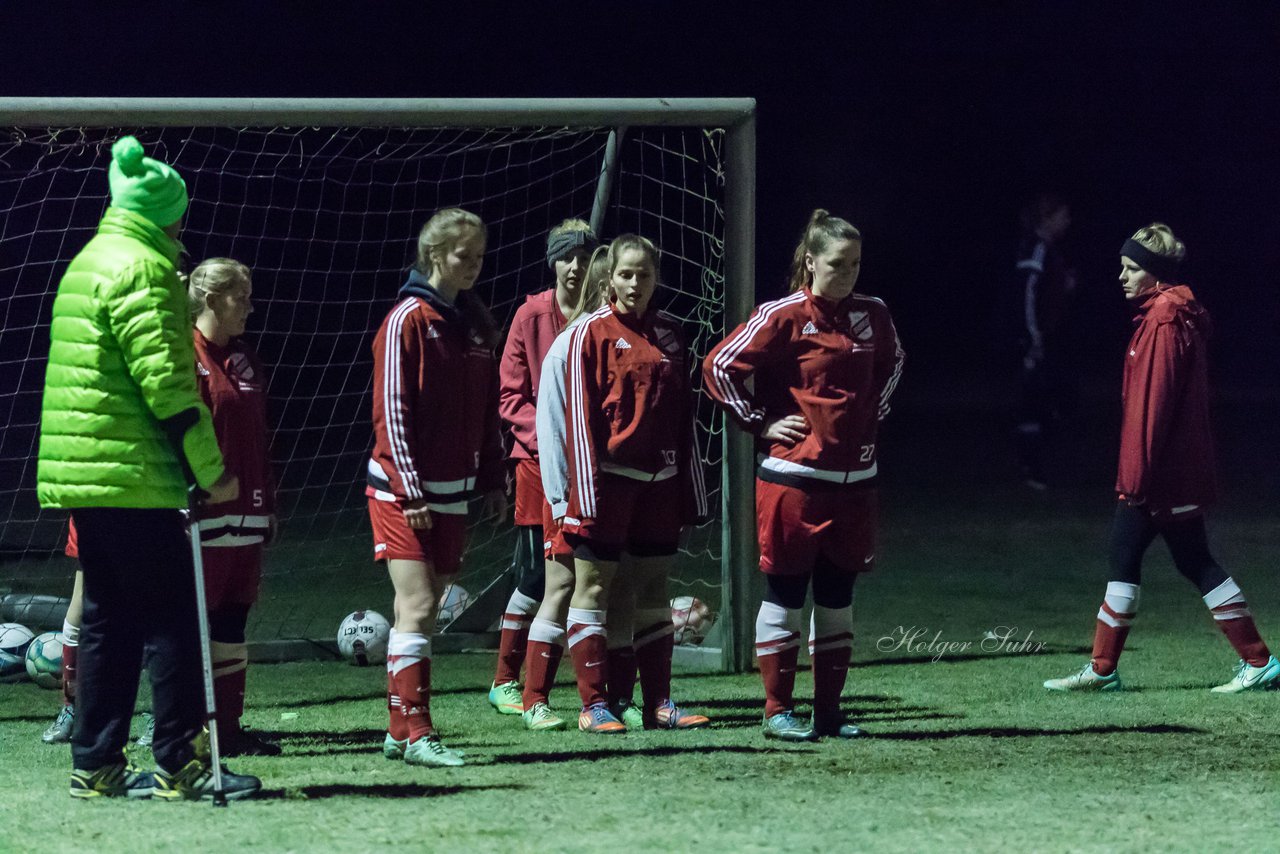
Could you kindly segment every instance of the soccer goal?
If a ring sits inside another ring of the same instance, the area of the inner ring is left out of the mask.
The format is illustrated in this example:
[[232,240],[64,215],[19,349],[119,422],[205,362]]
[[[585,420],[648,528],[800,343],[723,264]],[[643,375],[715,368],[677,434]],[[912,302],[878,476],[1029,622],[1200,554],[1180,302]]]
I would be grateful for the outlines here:
[[[344,614],[360,608],[390,612],[391,585],[372,559],[362,476],[370,446],[371,341],[412,260],[417,232],[435,209],[457,205],[476,211],[489,225],[489,250],[478,291],[504,325],[525,296],[553,284],[543,258],[546,231],[566,217],[590,218],[604,238],[634,230],[662,247],[660,305],[683,319],[699,361],[754,305],[755,103],[748,99],[506,100],[0,99],[0,590],[0,619],[11,618],[34,597],[69,597],[74,562],[62,556],[68,514],[39,509],[34,491],[41,394],[53,296],[66,265],[91,236],[108,202],[106,173],[112,141],[127,132],[185,176],[192,200],[182,237],[192,263],[211,256],[235,257],[253,269],[256,312],[248,328],[269,370],[274,465],[280,488],[281,537],[267,552],[262,596],[250,620],[250,641],[262,649],[331,640]],[[695,595],[718,613],[718,628],[697,656],[711,666],[738,672],[751,666],[750,596],[755,554],[750,443],[700,395],[698,444],[721,508],[713,522],[691,532],[674,575],[672,596]],[[505,600],[514,537],[511,525],[476,522],[459,585],[476,602]]]

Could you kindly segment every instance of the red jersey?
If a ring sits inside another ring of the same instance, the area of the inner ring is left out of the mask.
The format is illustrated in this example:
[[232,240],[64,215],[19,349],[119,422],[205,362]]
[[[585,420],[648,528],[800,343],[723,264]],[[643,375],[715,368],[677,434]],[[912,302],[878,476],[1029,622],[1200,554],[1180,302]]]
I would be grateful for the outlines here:
[[466,514],[467,500],[477,492],[504,488],[505,474],[499,428],[497,363],[493,353],[455,307],[445,302],[415,270],[401,292],[401,300],[384,319],[373,344],[374,365],[373,396],[374,449],[368,465],[367,496],[386,501],[424,501],[437,513]]
[[1115,489],[1129,498],[1146,502],[1153,511],[1211,504],[1218,496],[1210,422],[1207,342],[1212,330],[1208,313],[1185,285],[1171,287],[1159,286],[1142,300],[1125,361],[1122,397],[1123,412],[1118,473]]
[[504,348],[500,365],[499,413],[509,428],[514,440],[511,452],[512,459],[538,459],[535,417],[537,396],[542,364],[553,341],[565,327],[566,319],[558,306],[555,287],[528,298],[516,311]]
[[241,338],[231,339],[225,346],[211,342],[198,328],[194,330],[197,381],[203,400],[211,412],[214,430],[228,472],[239,478],[239,497],[231,502],[203,505],[199,511],[202,542],[207,546],[240,546],[263,542],[268,530],[268,517],[275,512],[275,485],[270,463],[270,434],[267,418],[267,375],[252,346]]
[[766,420],[798,414],[806,419],[810,433],[793,447],[760,438],[758,477],[773,482],[802,487],[815,481],[850,483],[875,477],[878,422],[889,412],[889,399],[900,378],[904,355],[886,305],[874,297],[853,294],[838,303],[816,296],[807,288],[758,307],[749,320],[722,341],[706,357],[703,368],[707,393],[743,428],[758,435]]
[[602,472],[643,481],[660,481],[679,476],[684,482],[684,517],[687,523],[698,523],[708,517],[708,503],[700,458],[694,447],[693,403],[686,347],[678,319],[654,309],[641,316],[620,313],[611,305],[603,306],[573,328],[568,349],[566,419],[567,427],[566,448],[570,472],[568,517],[596,518],[599,477]]

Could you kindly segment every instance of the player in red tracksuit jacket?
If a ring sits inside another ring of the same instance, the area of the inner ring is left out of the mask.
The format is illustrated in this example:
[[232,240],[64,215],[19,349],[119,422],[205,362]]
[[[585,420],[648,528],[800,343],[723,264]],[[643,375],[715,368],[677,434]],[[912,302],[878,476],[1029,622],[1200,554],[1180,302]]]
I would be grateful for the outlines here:
[[634,649],[643,698],[642,719],[645,727],[685,729],[707,725],[708,718],[679,709],[670,698],[673,627],[666,587],[683,526],[706,519],[708,512],[700,460],[694,449],[693,403],[685,342],[678,320],[650,306],[657,285],[658,251],[650,241],[636,235],[622,235],[607,250],[612,300],[572,329],[567,358],[566,449],[570,476],[567,510],[563,518],[563,537],[574,548],[576,580],[568,617],[568,643],[583,703],[578,726],[584,732],[605,733],[626,731],[608,705],[607,611],[612,581],[624,552],[634,596]]
[[497,404],[496,329],[484,305],[469,292],[481,271],[487,230],[477,215],[456,208],[439,211],[426,223],[418,239],[418,260],[400,291],[400,298],[381,325],[374,342],[373,420],[375,445],[368,466],[368,505],[373,531],[375,560],[385,560],[395,591],[395,618],[388,646],[388,706],[390,721],[383,754],[413,765],[455,766],[464,764],[460,754],[442,745],[430,717],[431,639],[445,582],[459,571],[464,548],[469,498],[483,494],[485,515],[505,513],[505,478]]
[[1122,245],[1120,280],[1127,300],[1137,309],[1136,328],[1128,345],[1123,378],[1121,439],[1116,489],[1118,500],[1110,541],[1110,578],[1096,622],[1092,658],[1079,672],[1043,683],[1048,690],[1119,690],[1122,686],[1116,667],[1139,603],[1142,557],[1157,534],[1165,539],[1178,571],[1195,584],[1218,625],[1241,659],[1232,680],[1212,689],[1217,694],[1266,688],[1280,681],[1280,664],[1261,639],[1240,587],[1217,563],[1208,549],[1204,512],[1218,497],[1210,423],[1207,349],[1211,328],[1208,314],[1178,273],[1186,249],[1165,224],[1156,223],[1140,230]]
[[251,308],[252,283],[250,269],[230,258],[211,258],[196,266],[187,281],[195,323],[196,376],[202,396],[211,413],[219,446],[229,471],[240,478],[240,496],[231,502],[201,505],[198,511],[204,570],[219,739],[229,754],[278,755],[280,746],[261,739],[241,728],[248,658],[245,632],[250,608],[257,601],[261,579],[263,546],[273,535],[275,524],[275,486],[270,465],[270,434],[267,418],[267,375],[253,347],[242,337]]
[[[904,356],[887,307],[878,299],[853,293],[861,264],[861,233],[846,221],[816,209],[794,254],[790,296],[763,305],[709,354],[703,365],[706,391],[739,426],[756,435],[760,456],[756,486],[757,525],[766,590],[756,623],[757,658],[765,689],[764,736],[802,742],[822,736],[855,737],[862,730],[845,720],[838,705],[851,657],[853,584],[857,574],[874,568],[877,509],[876,479],[878,423],[888,413],[888,402],[900,376]],[[814,602],[810,641],[814,679],[814,713],[811,725],[795,715],[793,697],[802,608],[811,580]]]
[[[517,582],[503,613],[496,672],[487,699],[500,714],[520,714],[525,710],[519,677],[535,615],[546,593],[554,599],[547,607],[548,614],[560,613],[572,590],[572,573],[558,563],[548,567],[543,557],[543,507],[546,502],[542,487],[535,420],[537,396],[543,361],[555,338],[562,332],[584,286],[589,260],[598,242],[589,224],[579,219],[567,219],[552,229],[547,236],[546,261],[556,278],[553,287],[531,296],[516,310],[499,365],[499,412],[512,437],[510,457],[515,464],[515,521],[517,537],[513,566]],[[547,640],[547,626],[539,626],[539,637]]]

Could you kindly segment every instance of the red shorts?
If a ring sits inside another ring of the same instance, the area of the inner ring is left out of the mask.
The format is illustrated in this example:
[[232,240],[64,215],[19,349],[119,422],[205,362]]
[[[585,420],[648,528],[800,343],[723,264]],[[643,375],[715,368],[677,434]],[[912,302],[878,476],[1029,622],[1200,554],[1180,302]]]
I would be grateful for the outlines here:
[[257,601],[261,581],[262,543],[239,546],[206,546],[202,550],[207,606],[210,613],[225,605],[251,606]]
[[428,529],[411,529],[403,516],[403,505],[398,501],[383,501],[369,496],[368,502],[373,534],[375,561],[388,560],[408,560],[429,563],[438,576],[453,576],[459,572],[467,535],[467,517],[462,514],[431,513],[432,527]]
[[821,555],[836,566],[850,572],[870,572],[874,567],[876,534],[878,523],[878,494],[875,489],[859,486],[821,486],[810,491],[756,479],[756,508],[761,570],[765,573],[783,575],[809,575]]
[[564,539],[561,523],[553,518],[550,505],[543,501],[543,509],[542,524],[544,539],[544,560],[551,560],[572,566],[573,550]]
[[637,480],[603,472],[599,476],[596,499],[597,517],[580,519],[567,515],[563,521],[563,532],[602,548],[617,549],[645,556],[657,556],[676,553],[683,524],[681,480],[678,476],[657,482]]
[[534,526],[543,524],[543,509],[546,505],[539,465],[536,460],[522,459],[517,462],[515,471],[514,524],[521,526]]

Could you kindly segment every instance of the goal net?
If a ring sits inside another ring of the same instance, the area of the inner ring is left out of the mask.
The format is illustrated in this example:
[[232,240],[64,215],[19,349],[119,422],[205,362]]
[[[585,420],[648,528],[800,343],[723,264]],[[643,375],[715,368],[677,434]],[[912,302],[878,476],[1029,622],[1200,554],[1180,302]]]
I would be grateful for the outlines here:
[[[489,226],[489,247],[478,291],[505,329],[523,298],[554,283],[544,261],[545,234],[565,217],[602,218],[602,238],[633,231],[651,238],[662,248],[660,305],[683,320],[698,361],[726,332],[726,127],[666,115],[661,125],[645,125],[642,116],[604,114],[591,124],[556,121],[554,111],[506,122],[498,109],[465,126],[435,121],[429,111],[413,122],[371,114],[359,127],[316,110],[303,123],[268,111],[183,124],[179,115],[144,121],[119,104],[54,121],[13,123],[0,138],[0,590],[11,607],[36,596],[69,597],[75,563],[62,555],[68,514],[39,508],[34,492],[40,404],[53,298],[66,265],[91,237],[108,203],[106,173],[112,142],[125,132],[138,136],[148,154],[172,164],[187,181],[191,202],[182,237],[190,265],[213,255],[236,258],[253,270],[255,311],[247,331],[268,369],[274,468],[279,485],[280,538],[267,550],[261,597],[250,618],[250,642],[331,640],[344,614],[360,608],[390,613],[392,591],[384,570],[373,562],[363,472],[371,445],[371,340],[413,261],[418,230],[435,209],[457,205],[478,213]],[[672,595],[695,595],[717,612],[725,610],[723,514],[690,534],[673,577]],[[458,586],[478,601],[484,590],[505,602],[515,536],[509,519],[500,523],[475,521]],[[724,455],[723,422],[699,394],[697,442],[719,510]],[[614,149],[609,132],[628,125]]]

